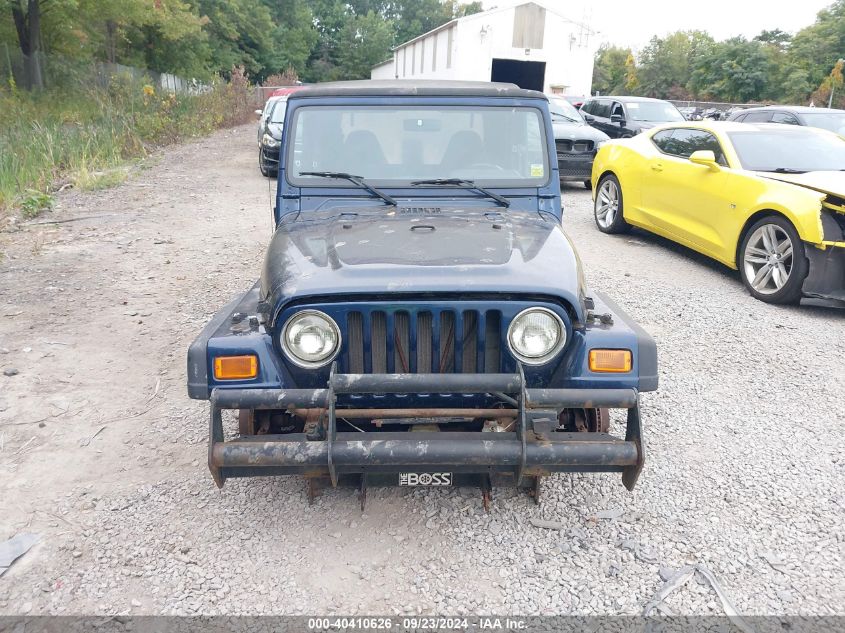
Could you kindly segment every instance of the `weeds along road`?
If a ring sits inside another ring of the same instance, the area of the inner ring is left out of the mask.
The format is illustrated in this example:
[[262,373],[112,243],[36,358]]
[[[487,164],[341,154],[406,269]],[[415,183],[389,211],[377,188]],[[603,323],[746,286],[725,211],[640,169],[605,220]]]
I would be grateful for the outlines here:
[[[229,613],[639,613],[672,571],[688,563],[711,569],[740,612],[752,614],[825,614],[845,612],[845,429],[842,400],[845,389],[845,311],[823,307],[779,308],[755,301],[744,292],[735,273],[649,235],[605,236],[593,228],[589,192],[569,187],[564,192],[566,226],[580,252],[592,287],[607,292],[657,338],[661,367],[660,391],[644,398],[644,425],[650,453],[637,490],[628,494],[613,475],[551,477],[540,508],[522,494],[499,489],[488,515],[483,512],[478,491],[372,489],[363,515],[354,490],[328,491],[309,508],[301,479],[231,480],[218,492],[206,468],[207,406],[185,396],[185,348],[216,310],[255,280],[270,232],[270,194],[257,168],[254,127],[250,125],[167,151],[123,186],[103,192],[61,194],[57,211],[35,222],[74,220],[58,224],[35,224],[0,236],[6,256],[0,265],[0,369],[17,369],[18,375],[0,378],[0,540],[24,530],[40,534],[41,541],[0,579],[0,614]],[[723,605],[710,587],[693,579],[665,602],[676,613],[721,614]],[[558,530],[534,527],[531,517],[558,522]]]

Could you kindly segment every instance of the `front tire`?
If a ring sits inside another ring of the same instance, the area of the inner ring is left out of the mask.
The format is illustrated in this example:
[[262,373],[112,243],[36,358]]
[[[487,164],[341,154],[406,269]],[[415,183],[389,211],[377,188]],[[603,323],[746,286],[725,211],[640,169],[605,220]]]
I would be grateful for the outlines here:
[[752,296],[764,302],[776,304],[798,304],[802,296],[802,287],[809,270],[809,264],[805,254],[804,245],[792,224],[781,216],[769,216],[760,219],[750,227],[742,241],[738,255],[738,264],[742,280]]
[[623,198],[620,183],[614,174],[607,174],[599,181],[595,196],[594,211],[595,222],[600,231],[610,234],[614,234],[626,232],[630,229],[630,225],[624,220],[623,211]]

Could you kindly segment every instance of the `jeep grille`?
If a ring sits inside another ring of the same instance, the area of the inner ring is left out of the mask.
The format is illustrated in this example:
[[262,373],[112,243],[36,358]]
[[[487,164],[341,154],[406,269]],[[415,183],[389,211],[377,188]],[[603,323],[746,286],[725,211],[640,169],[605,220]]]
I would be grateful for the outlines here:
[[368,313],[353,311],[347,314],[346,366],[351,373],[495,373],[501,370],[501,313],[497,311],[455,310],[401,311],[375,311]]

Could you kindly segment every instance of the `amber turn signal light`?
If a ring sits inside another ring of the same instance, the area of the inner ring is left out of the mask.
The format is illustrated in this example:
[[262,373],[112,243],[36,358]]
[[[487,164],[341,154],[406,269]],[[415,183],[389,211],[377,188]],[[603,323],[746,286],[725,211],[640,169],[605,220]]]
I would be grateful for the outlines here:
[[592,372],[602,372],[619,373],[630,372],[632,368],[632,353],[628,350],[606,349],[595,349],[590,351],[589,356],[589,367]]
[[238,380],[256,378],[258,369],[258,360],[256,356],[252,355],[244,355],[240,356],[228,356],[216,357],[214,360],[214,377],[218,380]]

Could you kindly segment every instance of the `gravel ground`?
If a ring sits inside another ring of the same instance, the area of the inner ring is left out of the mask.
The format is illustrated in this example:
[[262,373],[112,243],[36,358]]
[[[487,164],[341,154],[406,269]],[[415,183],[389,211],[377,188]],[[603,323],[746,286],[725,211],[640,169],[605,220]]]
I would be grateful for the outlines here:
[[[207,408],[184,395],[184,356],[187,345],[219,305],[254,281],[270,230],[270,197],[256,165],[252,125],[167,151],[116,190],[63,194],[54,218],[72,222],[15,227],[0,236],[0,369],[17,369],[17,376],[0,376],[0,541],[22,530],[39,533],[42,541],[0,578],[0,614],[234,614],[363,613],[638,614],[673,571],[689,563],[711,569],[741,614],[845,614],[845,430],[841,401],[845,386],[845,310],[819,306],[771,307],[746,295],[736,274],[666,241],[638,232],[624,237],[602,235],[592,225],[590,193],[576,187],[564,190],[565,224],[583,259],[591,286],[611,296],[657,338],[661,368],[660,390],[643,398],[643,421],[650,454],[636,491],[628,494],[615,475],[560,475],[547,480],[541,507],[519,493],[501,489],[485,514],[477,490],[370,489],[367,511],[361,514],[354,490],[330,490],[309,507],[301,479],[231,480],[218,492],[206,469]],[[665,604],[678,614],[723,614],[723,607],[713,589],[697,577],[671,595]],[[560,530],[537,528],[531,518],[558,521]]]

